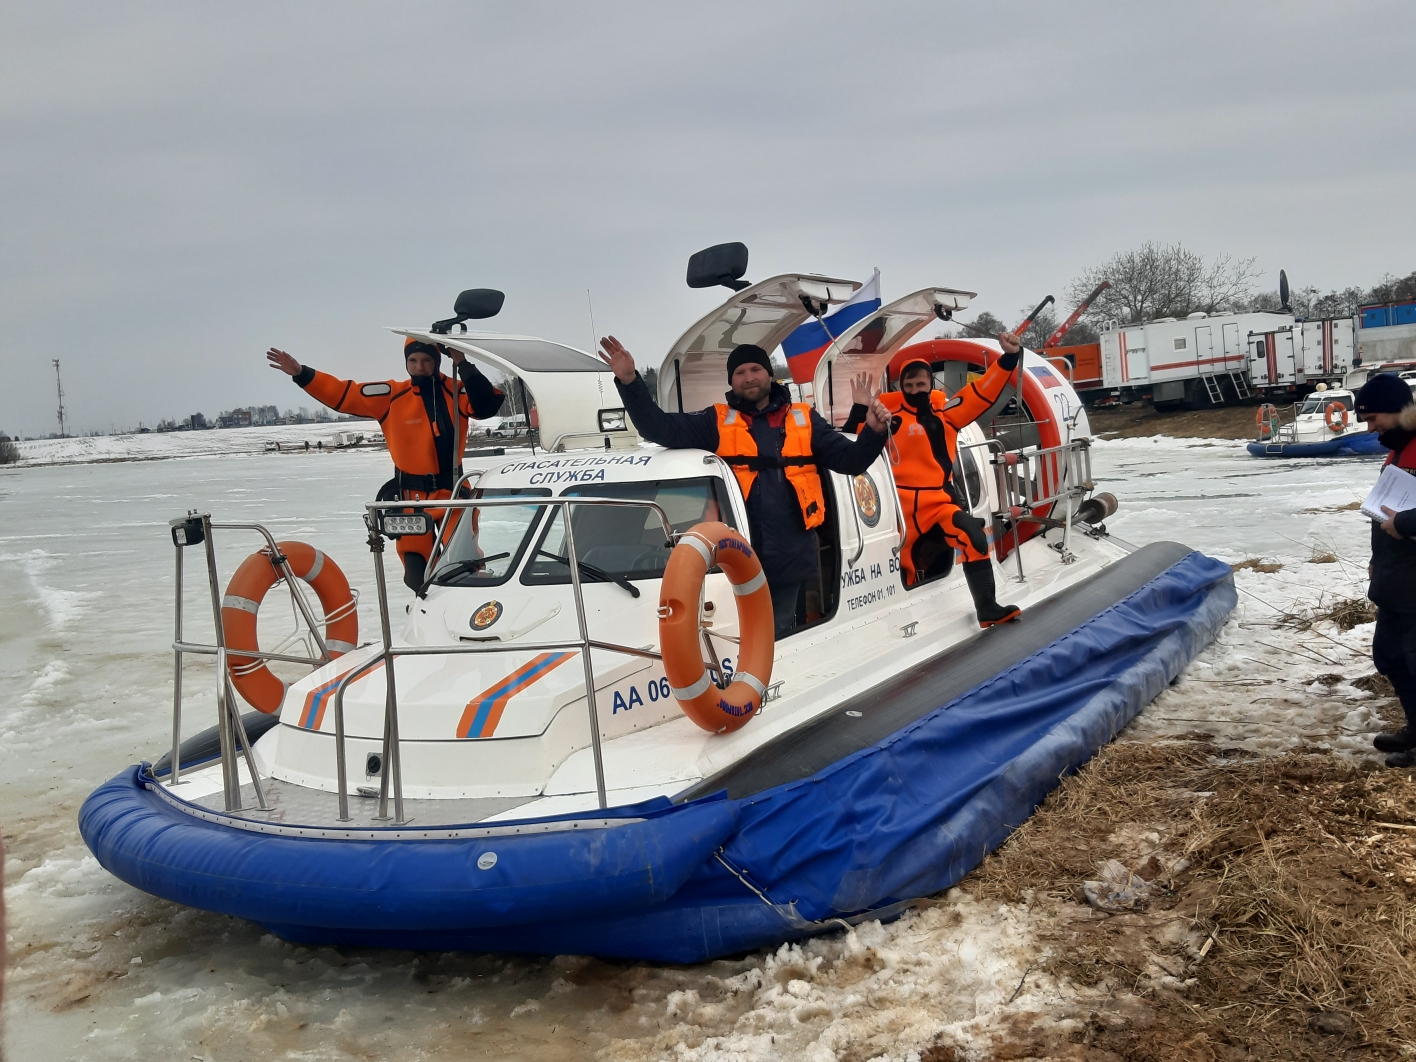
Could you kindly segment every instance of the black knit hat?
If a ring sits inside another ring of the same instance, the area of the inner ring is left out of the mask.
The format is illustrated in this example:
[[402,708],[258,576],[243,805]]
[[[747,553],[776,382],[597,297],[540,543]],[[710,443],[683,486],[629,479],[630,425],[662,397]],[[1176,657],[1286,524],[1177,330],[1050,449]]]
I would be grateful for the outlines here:
[[440,347],[408,336],[405,342],[404,350],[405,362],[409,356],[418,353],[431,354],[434,362],[434,377],[440,370],[441,355],[442,351]]
[[1367,415],[1381,413],[1398,413],[1413,402],[1413,395],[1407,381],[1392,373],[1381,373],[1371,378],[1361,387],[1356,397],[1356,414],[1359,418]]
[[740,344],[730,353],[727,363],[728,380],[730,384],[736,368],[744,364],[755,363],[760,365],[771,375],[773,371],[768,353],[759,346],[752,344]]

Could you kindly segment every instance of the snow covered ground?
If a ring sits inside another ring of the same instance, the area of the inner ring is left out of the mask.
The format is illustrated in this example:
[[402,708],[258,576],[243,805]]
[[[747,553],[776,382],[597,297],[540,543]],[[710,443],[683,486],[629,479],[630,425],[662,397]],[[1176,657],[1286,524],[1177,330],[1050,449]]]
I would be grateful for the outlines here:
[[[44,465],[185,459],[242,454],[259,454],[278,443],[283,451],[303,452],[306,443],[312,449],[332,447],[334,436],[348,433],[364,435],[366,445],[384,443],[378,423],[368,420],[354,420],[304,424],[261,426],[257,427],[29,440],[17,443],[21,455],[20,468]],[[502,418],[493,418],[486,421],[474,422],[473,437],[497,426]]]
[[[256,519],[326,550],[366,591],[371,581],[359,507],[389,472],[382,450],[265,454],[266,431],[316,441],[314,425],[25,443],[36,466],[0,469],[0,699],[0,816],[9,849],[6,873],[9,920],[6,1034],[10,1058],[388,1059],[495,1057],[642,1059],[914,1059],[939,1032],[976,1052],[1023,1007],[1065,1022],[1089,991],[1039,975],[1038,911],[973,900],[964,888],[896,921],[733,960],[686,967],[610,964],[572,957],[544,959],[306,949],[281,942],[248,924],[175,907],[118,883],[98,867],[78,838],[74,815],[87,792],[125,764],[158,755],[171,737],[171,549],[165,521],[195,507],[229,520]],[[1220,639],[1122,735],[1145,741],[1195,731],[1270,754],[1304,742],[1362,756],[1378,721],[1371,696],[1350,681],[1370,673],[1370,625],[1342,633],[1326,623],[1304,634],[1272,626],[1279,614],[1364,592],[1368,524],[1343,506],[1361,497],[1378,470],[1374,459],[1266,463],[1246,456],[1240,443],[1137,438],[1096,445],[1095,478],[1122,501],[1109,529],[1134,543],[1173,538],[1232,562],[1257,557],[1283,566],[1275,572],[1239,571],[1240,604]],[[197,661],[186,672],[185,728],[206,726],[211,712],[209,665]],[[224,572],[254,547],[229,534],[218,542]],[[188,634],[208,637],[194,593]]]

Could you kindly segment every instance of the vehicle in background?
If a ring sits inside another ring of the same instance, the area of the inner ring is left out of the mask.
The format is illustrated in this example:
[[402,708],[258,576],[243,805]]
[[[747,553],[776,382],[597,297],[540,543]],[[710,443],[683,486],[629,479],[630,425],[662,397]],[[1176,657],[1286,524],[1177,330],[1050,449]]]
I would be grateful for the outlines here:
[[1360,306],[1357,313],[1358,326],[1357,343],[1362,363],[1405,363],[1404,367],[1416,367],[1416,299]]
[[1357,353],[1355,321],[1351,316],[1316,320],[1294,319],[1290,325],[1255,329],[1248,337],[1250,386],[1261,397],[1298,396],[1314,391],[1319,385],[1340,386],[1346,381],[1353,368],[1361,365],[1362,359]]
[[1315,391],[1299,403],[1283,409],[1267,402],[1258,409],[1256,439],[1246,445],[1251,456],[1266,457],[1364,456],[1385,453],[1376,436],[1355,415],[1355,392],[1345,388],[1330,389],[1320,382]]
[[487,423],[486,430],[487,436],[491,438],[511,438],[526,435],[529,430],[525,414],[516,414],[497,418]]

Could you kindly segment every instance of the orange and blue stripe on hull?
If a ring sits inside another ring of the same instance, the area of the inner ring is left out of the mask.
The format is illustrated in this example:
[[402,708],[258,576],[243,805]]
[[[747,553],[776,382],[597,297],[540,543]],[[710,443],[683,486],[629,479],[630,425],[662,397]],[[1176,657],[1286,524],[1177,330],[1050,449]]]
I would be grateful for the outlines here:
[[[297,725],[304,729],[319,730],[323,720],[326,708],[333,703],[334,694],[339,684],[352,668],[347,669],[308,693]],[[360,681],[383,666],[384,660],[380,661],[354,681]]]
[[542,653],[467,703],[457,729],[458,739],[492,737],[508,701],[573,656],[573,651]]

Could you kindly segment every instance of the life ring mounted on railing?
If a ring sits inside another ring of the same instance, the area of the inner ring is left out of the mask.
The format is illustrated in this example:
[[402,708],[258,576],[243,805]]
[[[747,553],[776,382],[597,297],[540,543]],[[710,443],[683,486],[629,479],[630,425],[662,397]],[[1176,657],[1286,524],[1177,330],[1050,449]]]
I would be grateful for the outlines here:
[[[257,613],[265,595],[284,575],[268,550],[260,550],[244,560],[226,588],[221,611],[229,671],[234,688],[252,707],[269,714],[279,710],[288,684],[274,674],[261,658],[240,655],[242,651],[258,651]],[[357,601],[343,573],[331,558],[304,542],[286,541],[275,544],[280,554],[286,558],[292,573],[310,586],[318,597],[325,617],[324,641],[332,659],[356,647],[358,640]]]
[[[697,725],[712,733],[731,732],[743,726],[761,707],[763,695],[771,679],[774,651],[774,624],[771,593],[754,549],[741,534],[721,522],[704,522],[684,533],[672,552],[662,581],[658,615],[661,652],[668,682],[684,713]],[[732,681],[725,690],[716,686],[704,662],[699,620],[699,604],[706,573],[716,565],[727,575],[735,593],[739,625],[739,657]]]
[[1328,429],[1334,433],[1341,433],[1348,427],[1350,414],[1346,406],[1340,402],[1335,400],[1328,403],[1325,409],[1325,419]]
[[1260,439],[1264,440],[1272,438],[1277,433],[1278,421],[1278,411],[1276,406],[1270,403],[1265,403],[1259,407],[1256,416],[1256,422]]

